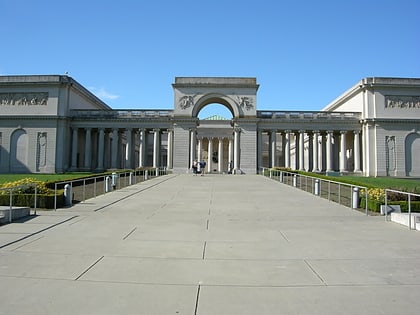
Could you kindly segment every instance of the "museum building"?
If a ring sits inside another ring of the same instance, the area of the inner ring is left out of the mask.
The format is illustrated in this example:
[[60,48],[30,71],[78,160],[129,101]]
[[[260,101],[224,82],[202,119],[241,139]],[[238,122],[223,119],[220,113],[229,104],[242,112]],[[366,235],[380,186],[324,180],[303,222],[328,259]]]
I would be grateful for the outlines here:
[[[320,111],[257,110],[257,79],[249,77],[176,77],[173,84],[174,98],[174,109],[113,109],[68,75],[29,75],[25,76],[0,76],[0,173],[59,173],[73,171],[97,171],[151,167],[164,167],[176,173],[190,172],[194,160],[206,160],[206,171],[210,173],[255,174],[263,167],[281,167],[323,173],[353,173],[370,176],[420,177],[420,78],[364,78]],[[203,107],[219,104],[224,106],[232,113],[229,118],[215,116],[200,120],[198,116]]]

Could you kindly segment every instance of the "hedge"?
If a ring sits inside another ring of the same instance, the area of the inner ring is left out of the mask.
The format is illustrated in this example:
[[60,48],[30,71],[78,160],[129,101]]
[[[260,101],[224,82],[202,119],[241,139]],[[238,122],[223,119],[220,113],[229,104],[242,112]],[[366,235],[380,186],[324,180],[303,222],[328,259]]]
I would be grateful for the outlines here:
[[[385,204],[384,203],[384,202],[379,201],[371,199],[370,199],[368,203],[368,210],[375,212],[380,212],[380,206]],[[401,211],[404,212],[408,212],[408,201],[388,201],[387,204],[390,205],[400,205]],[[420,201],[411,201],[411,211],[414,212],[420,212]],[[366,203],[366,199],[363,195],[360,199],[360,208],[365,208]]]

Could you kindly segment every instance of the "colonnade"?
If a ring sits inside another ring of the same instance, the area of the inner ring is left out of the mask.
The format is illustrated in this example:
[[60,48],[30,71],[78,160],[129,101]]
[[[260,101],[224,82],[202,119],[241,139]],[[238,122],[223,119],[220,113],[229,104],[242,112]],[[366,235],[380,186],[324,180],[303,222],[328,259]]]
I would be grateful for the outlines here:
[[[337,171],[342,172],[353,172],[357,173],[361,172],[360,130],[341,130],[337,131],[329,130],[319,131],[321,130],[300,130],[260,130],[258,137],[261,144],[262,133],[267,133],[269,141],[268,146],[268,156],[270,167],[277,166],[282,166],[303,171],[318,172],[324,171],[329,172]],[[278,159],[278,145],[277,136],[279,133],[281,137],[281,148],[282,158],[281,165],[277,165]],[[258,161],[262,160],[261,156],[262,152],[260,144]],[[348,160],[352,159],[352,166],[349,170]],[[352,139],[352,143],[349,143],[349,139]],[[338,163],[334,163],[338,159]]]
[[[173,137],[173,131],[169,129],[152,128],[154,129],[140,128],[84,128],[72,127],[72,133],[71,156],[71,170],[99,170],[124,168],[131,169],[152,166],[153,168],[164,166],[168,168],[172,168]],[[148,155],[149,146],[152,146],[152,157],[149,162]],[[148,135],[152,134],[153,139],[149,145],[148,141]],[[162,135],[165,138],[163,142]],[[166,161],[165,165],[161,164]]]
[[[241,128],[234,128],[231,136],[198,136],[195,129],[190,129],[190,168],[194,160],[206,162],[206,172],[212,172],[223,173],[227,171],[235,173],[240,170],[240,136]],[[207,157],[204,158],[204,152],[207,152]],[[213,158],[217,159],[217,163],[213,161]],[[215,164],[217,164],[217,168],[213,168]]]

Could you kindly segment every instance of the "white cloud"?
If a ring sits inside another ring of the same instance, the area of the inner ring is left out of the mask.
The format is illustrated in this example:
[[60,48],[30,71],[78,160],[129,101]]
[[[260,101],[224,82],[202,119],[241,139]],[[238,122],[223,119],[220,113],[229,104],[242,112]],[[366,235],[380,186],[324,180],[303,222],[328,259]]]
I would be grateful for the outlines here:
[[107,91],[103,87],[99,88],[94,87],[90,87],[89,90],[99,98],[101,99],[112,100],[117,99],[121,96],[114,94],[113,94]]

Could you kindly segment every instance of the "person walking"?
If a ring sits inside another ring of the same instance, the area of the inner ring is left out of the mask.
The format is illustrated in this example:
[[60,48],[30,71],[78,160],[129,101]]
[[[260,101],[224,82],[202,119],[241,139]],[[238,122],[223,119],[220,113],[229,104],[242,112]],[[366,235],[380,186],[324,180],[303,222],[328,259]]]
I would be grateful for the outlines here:
[[203,159],[199,164],[200,164],[201,174],[201,176],[204,176],[206,163]]
[[197,176],[197,168],[198,164],[197,160],[194,160],[193,163],[192,167],[194,176]]

